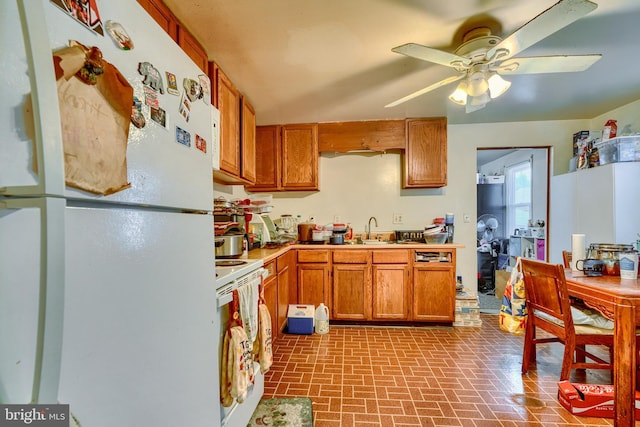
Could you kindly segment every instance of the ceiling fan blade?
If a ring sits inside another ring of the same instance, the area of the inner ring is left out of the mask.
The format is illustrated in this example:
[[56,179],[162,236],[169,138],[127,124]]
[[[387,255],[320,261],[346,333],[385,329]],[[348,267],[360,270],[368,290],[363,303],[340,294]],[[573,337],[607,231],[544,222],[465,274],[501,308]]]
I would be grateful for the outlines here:
[[468,65],[471,61],[469,59],[452,53],[414,43],[409,43],[392,48],[391,50],[396,53],[446,66],[458,68],[458,64]]
[[465,77],[464,73],[459,75],[450,77],[440,81],[408,95],[389,104],[385,105],[385,108],[392,107],[396,106],[400,104],[438,88],[454,82],[460,80]]
[[486,56],[489,60],[494,59],[506,59],[516,55],[522,51],[575,21],[597,8],[597,4],[587,0],[560,0],[560,1],[535,17],[488,51]]
[[519,74],[553,73],[564,72],[576,72],[583,71],[587,69],[603,56],[599,54],[593,54],[591,55],[564,55],[552,56],[530,57],[519,57],[506,60],[500,63],[499,67],[495,68],[498,73],[502,75]]

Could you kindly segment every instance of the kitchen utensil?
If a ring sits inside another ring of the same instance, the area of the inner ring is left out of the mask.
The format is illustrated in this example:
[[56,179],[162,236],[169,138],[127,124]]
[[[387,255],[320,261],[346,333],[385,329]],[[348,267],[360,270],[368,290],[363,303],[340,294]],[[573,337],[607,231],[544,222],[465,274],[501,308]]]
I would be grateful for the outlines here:
[[422,235],[424,235],[425,242],[428,244],[443,244],[447,241],[448,233],[444,232],[438,233],[426,233],[426,232]]
[[345,244],[344,243],[344,234],[333,234],[330,238],[330,244],[335,245]]
[[313,232],[315,225],[316,224],[310,223],[302,223],[298,224],[298,240],[304,242],[308,242],[313,240]]
[[215,258],[231,258],[241,256],[243,252],[243,246],[244,234],[225,234],[227,235],[215,236]]

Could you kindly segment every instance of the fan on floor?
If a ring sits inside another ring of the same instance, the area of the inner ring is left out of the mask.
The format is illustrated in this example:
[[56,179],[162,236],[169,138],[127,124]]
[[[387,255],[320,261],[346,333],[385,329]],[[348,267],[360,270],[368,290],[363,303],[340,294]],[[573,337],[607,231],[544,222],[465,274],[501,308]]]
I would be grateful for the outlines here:
[[492,252],[496,249],[491,246],[496,242],[495,233],[500,226],[498,219],[494,215],[484,214],[479,217],[477,222],[478,246],[478,252]]
[[466,106],[467,113],[483,108],[490,100],[501,95],[510,87],[511,83],[503,79],[501,75],[519,74],[569,72],[584,71],[601,58],[601,54],[527,57],[516,57],[520,52],[584,16],[598,7],[596,3],[586,0],[561,0],[534,18],[504,39],[492,33],[488,27],[478,27],[466,33],[461,44],[453,53],[413,43],[409,43],[393,48],[392,52],[454,68],[459,74],[435,83],[384,106],[392,107],[448,84],[460,81],[456,89],[449,97],[455,103]]

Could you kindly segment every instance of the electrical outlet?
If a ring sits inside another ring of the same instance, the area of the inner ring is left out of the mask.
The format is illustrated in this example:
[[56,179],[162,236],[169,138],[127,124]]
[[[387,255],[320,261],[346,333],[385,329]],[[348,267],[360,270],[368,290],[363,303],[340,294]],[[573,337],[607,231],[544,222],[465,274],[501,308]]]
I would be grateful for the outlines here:
[[394,213],[393,216],[393,224],[402,224],[403,222],[403,214],[399,213]]
[[339,215],[335,215],[334,214],[333,219],[334,224],[337,223],[341,223],[341,219]]

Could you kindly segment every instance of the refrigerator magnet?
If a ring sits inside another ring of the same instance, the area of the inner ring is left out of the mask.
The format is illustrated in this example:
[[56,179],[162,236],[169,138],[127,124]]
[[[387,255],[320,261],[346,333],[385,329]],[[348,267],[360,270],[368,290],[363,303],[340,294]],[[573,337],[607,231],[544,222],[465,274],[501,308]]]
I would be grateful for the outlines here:
[[183,87],[190,101],[193,102],[203,97],[202,88],[199,82],[184,77],[183,82]]
[[142,111],[142,103],[135,95],[133,98],[132,113],[130,118],[135,127],[142,128],[146,125],[146,121],[144,115]]
[[149,87],[147,86],[143,86],[144,93],[145,99],[145,104],[146,104],[153,108],[159,108],[159,106],[158,93]]
[[164,128],[166,129],[167,125],[167,119],[165,110],[161,108],[157,108],[151,107],[150,112],[150,116],[152,120],[160,125]]
[[175,74],[172,73],[167,71],[166,73],[167,81],[167,91],[168,93],[176,96],[179,95],[179,91],[177,85],[177,80]]
[[196,134],[195,141],[195,145],[197,149],[206,154],[207,150],[207,141],[203,138],[200,135]]
[[201,87],[202,91],[202,97],[205,104],[209,105],[210,99],[210,81],[207,75],[202,74],[198,76],[199,83]]
[[183,129],[178,126],[175,127],[176,131],[176,141],[181,144],[187,147],[191,147],[191,141],[190,143],[191,136],[189,132]]
[[116,45],[123,50],[132,50],[134,47],[133,42],[124,28],[120,23],[109,20],[105,22],[105,27]]
[[95,0],[52,0],[50,1],[71,17],[92,31],[102,36],[104,35],[103,25],[97,4]]
[[191,103],[188,97],[183,93],[179,108],[179,112],[180,114],[185,120],[187,122],[189,121],[191,108]]
[[161,74],[159,72],[151,63],[145,61],[140,63],[139,64],[138,71],[144,78],[142,83],[163,95],[164,92]]

